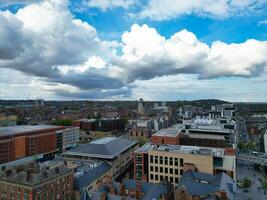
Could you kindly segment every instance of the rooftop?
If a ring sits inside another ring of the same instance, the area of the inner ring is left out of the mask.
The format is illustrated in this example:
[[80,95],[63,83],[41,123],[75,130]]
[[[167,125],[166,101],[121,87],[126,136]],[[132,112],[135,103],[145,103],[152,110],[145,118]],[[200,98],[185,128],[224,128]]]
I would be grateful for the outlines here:
[[186,154],[194,154],[211,156],[216,157],[224,157],[224,149],[222,148],[213,148],[205,147],[191,146],[173,145],[157,145],[152,149],[149,150],[153,151],[163,151],[179,153]]
[[181,130],[180,130],[176,128],[168,128],[166,129],[162,129],[157,132],[154,134],[152,135],[155,136],[160,136],[173,137],[177,137],[179,134]]
[[5,170],[0,172],[0,180],[2,181],[19,184],[32,187],[39,185],[44,182],[48,181],[56,177],[69,173],[73,172],[65,166],[62,162],[58,162],[50,161],[45,163],[41,165],[33,161],[34,162],[28,162],[24,165],[14,166],[10,168],[5,169]]
[[104,162],[102,163],[86,164],[81,167],[77,169],[77,171],[74,176],[74,189],[76,190],[80,190],[85,187],[86,187],[92,183],[97,180],[111,169],[111,167],[108,163]]
[[60,130],[65,128],[62,126],[44,125],[16,125],[18,126],[1,127],[0,130],[0,136],[11,136],[18,135],[29,134],[37,132],[49,131],[54,130]]
[[138,144],[138,142],[134,140],[130,140],[122,138],[106,137],[105,138],[101,138],[92,142],[82,145],[69,151],[64,153],[65,154],[63,155],[92,157],[97,158],[112,159],[119,155],[123,152],[132,147]]
[[180,189],[181,187],[185,188],[188,193],[193,196],[199,196],[204,199],[204,198],[209,196],[210,198],[210,195],[216,195],[215,192],[225,191],[229,199],[232,200],[234,199],[235,184],[232,178],[228,176],[228,175],[224,173],[220,173],[216,175],[212,175],[204,173],[192,172],[191,170],[187,170],[183,175],[179,184]]
[[147,153],[150,151],[159,151],[174,152],[186,154],[193,154],[206,155],[216,157],[224,157],[224,149],[222,148],[214,148],[206,147],[190,146],[178,145],[174,145],[158,144],[146,143],[146,144],[142,146],[135,151],[135,153]]

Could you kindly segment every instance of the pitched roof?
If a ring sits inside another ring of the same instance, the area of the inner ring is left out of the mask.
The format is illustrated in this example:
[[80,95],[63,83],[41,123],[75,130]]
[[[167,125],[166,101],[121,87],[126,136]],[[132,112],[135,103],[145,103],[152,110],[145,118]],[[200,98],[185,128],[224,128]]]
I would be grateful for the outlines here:
[[77,175],[74,176],[74,189],[76,190],[80,190],[85,187],[86,187],[99,178],[111,169],[111,167],[108,163],[104,162],[98,166],[94,168],[89,170],[88,172]]
[[191,170],[187,170],[183,175],[179,184],[180,187],[184,187],[193,197],[194,195],[204,197],[219,191],[225,191],[229,199],[234,199],[235,184],[232,178],[228,176],[228,175],[224,173],[220,173],[216,175],[212,175],[204,173],[192,172]]
[[120,154],[129,148],[130,148],[138,143],[138,142],[134,140],[130,140],[122,138],[116,138],[106,137],[95,141],[88,143],[76,148],[69,151],[64,154],[69,155],[80,155],[93,157],[102,158],[112,159]]

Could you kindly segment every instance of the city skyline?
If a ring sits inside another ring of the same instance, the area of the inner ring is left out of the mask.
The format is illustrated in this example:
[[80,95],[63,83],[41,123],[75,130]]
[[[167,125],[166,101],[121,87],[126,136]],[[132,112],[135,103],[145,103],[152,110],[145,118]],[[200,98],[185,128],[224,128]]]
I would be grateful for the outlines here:
[[267,102],[267,76],[267,17],[266,10],[267,0],[219,0],[215,3],[211,0],[196,1],[182,0],[173,1],[145,0],[140,1],[130,0],[81,0],[77,1],[63,0],[9,0],[0,2],[0,99],[27,99],[42,98],[50,100],[94,99],[99,100],[135,100],[141,97],[145,100],[161,100],[172,101],[177,100],[218,99],[237,102],[249,101],[254,102]]

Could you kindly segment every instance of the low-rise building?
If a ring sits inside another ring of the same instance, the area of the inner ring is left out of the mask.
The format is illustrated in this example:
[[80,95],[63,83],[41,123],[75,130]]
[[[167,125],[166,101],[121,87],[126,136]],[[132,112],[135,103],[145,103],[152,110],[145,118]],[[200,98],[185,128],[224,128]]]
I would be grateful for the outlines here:
[[3,169],[0,173],[0,200],[18,200],[22,199],[26,200],[49,199],[61,200],[64,199],[68,200],[72,200],[73,192],[73,172],[61,163],[56,162],[52,162],[47,165],[41,166],[34,162],[30,162],[23,165],[17,166],[10,168]]
[[99,162],[96,162],[92,163],[84,163],[78,167],[74,169],[75,173],[74,174],[74,200],[82,200],[87,199],[83,197],[89,197],[91,192],[92,193],[97,191],[99,186],[104,182],[105,182],[105,179],[113,177],[112,176],[112,172],[111,167],[108,163],[104,162],[100,163]]
[[130,179],[126,179],[122,181],[122,183],[115,182],[110,179],[106,182],[102,184],[102,185],[97,192],[91,194],[91,199],[94,200],[100,200],[98,199],[105,200],[121,200],[125,199],[130,200],[173,200],[174,198],[174,192],[172,184],[166,183],[160,183],[156,184],[144,182],[138,182],[134,180]]
[[235,200],[235,191],[236,185],[233,179],[226,174],[222,172],[218,174],[214,175],[209,174],[205,173],[194,172],[188,169],[183,175],[178,185],[178,187],[175,193],[175,200],[208,200],[212,199],[231,200]]
[[138,142],[134,140],[130,140],[121,138],[105,137],[80,146],[64,153],[63,154],[65,157],[70,158],[91,161],[105,161],[112,166],[112,172],[113,178],[117,178],[120,175],[129,167],[133,160],[133,155],[134,151],[138,148]]

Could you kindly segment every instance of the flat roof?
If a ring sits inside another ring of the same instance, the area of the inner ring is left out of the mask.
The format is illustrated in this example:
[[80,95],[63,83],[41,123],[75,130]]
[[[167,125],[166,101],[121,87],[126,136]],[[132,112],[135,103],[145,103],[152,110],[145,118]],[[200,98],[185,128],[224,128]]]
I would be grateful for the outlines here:
[[18,126],[1,127],[0,130],[0,136],[10,136],[27,134],[31,134],[31,133],[49,130],[60,130],[65,128],[64,126],[60,126],[46,125],[16,125]]
[[193,146],[175,145],[156,145],[154,148],[149,150],[150,151],[162,151],[178,153],[187,154],[191,154],[204,155],[216,157],[224,157],[224,149],[222,148],[213,148],[205,147]]
[[196,134],[192,133],[194,134],[189,134],[187,135],[191,138],[209,139],[224,140],[225,140],[225,137],[221,135],[217,135],[205,134]]
[[80,146],[64,153],[63,155],[70,156],[79,156],[92,157],[97,158],[112,159],[128,149],[138,144],[138,141],[125,139],[123,138],[108,137],[104,137],[89,143]]
[[153,136],[160,136],[173,137],[177,137],[179,134],[181,130],[176,128],[169,128],[165,129],[162,129],[153,134]]

